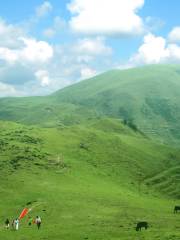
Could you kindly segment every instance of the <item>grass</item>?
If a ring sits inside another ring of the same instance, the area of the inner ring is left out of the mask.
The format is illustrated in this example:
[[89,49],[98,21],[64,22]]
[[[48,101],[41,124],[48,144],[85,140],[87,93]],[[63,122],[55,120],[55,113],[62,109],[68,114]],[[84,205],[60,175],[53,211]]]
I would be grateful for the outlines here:
[[[172,214],[172,207],[174,202],[170,200],[158,199],[154,197],[142,195],[127,190],[105,178],[103,179],[88,173],[89,168],[78,170],[82,177],[78,177],[76,173],[56,174],[52,171],[48,172],[36,169],[29,173],[21,171],[18,172],[18,179],[15,184],[12,179],[17,178],[17,175],[12,175],[9,180],[11,184],[4,182],[11,191],[7,190],[4,192],[6,196],[1,203],[1,221],[3,221],[8,212],[13,217],[17,215],[29,200],[35,200],[41,204],[31,212],[33,216],[41,215],[43,220],[42,229],[38,232],[35,226],[29,228],[25,222],[21,223],[19,232],[1,230],[0,235],[2,239],[76,239],[132,239],[179,239],[179,224],[180,216]],[[151,225],[149,230],[137,233],[134,228],[137,221],[146,219]],[[17,185],[21,187],[17,191]],[[13,199],[11,202],[12,196],[13,191]],[[41,211],[46,209],[46,212]]]
[[[161,191],[156,191],[156,182],[152,179],[157,178],[161,179],[160,173],[163,168],[165,178],[170,165],[177,166],[179,159],[179,152],[169,147],[155,144],[148,139],[124,125],[118,120],[104,118],[97,121],[93,120],[87,123],[87,127],[83,126],[72,126],[53,128],[43,128],[1,121],[1,140],[8,143],[4,148],[3,154],[1,154],[1,164],[3,163],[0,179],[1,183],[0,193],[0,205],[1,209],[0,218],[1,223],[0,238],[5,240],[28,239],[61,239],[65,240],[76,239],[146,239],[179,239],[179,227],[180,215],[173,215],[173,207],[178,204],[177,196],[165,193],[167,186],[162,187]],[[43,222],[41,231],[37,231],[36,226],[28,227],[26,218],[21,222],[19,232],[9,231],[3,228],[3,223],[7,217],[12,218],[17,217],[29,201],[33,203],[28,207],[34,207],[30,216],[41,215]],[[149,222],[151,227],[147,231],[135,232],[136,222],[144,220]],[[30,156],[34,155],[34,158],[29,160],[29,155],[24,155],[24,159],[20,159],[16,168],[12,162],[12,158],[21,155],[28,145]],[[167,162],[172,151],[174,155],[171,163]],[[175,181],[175,188],[177,193],[179,188],[179,182]],[[17,152],[12,146],[20,147]],[[41,160],[38,156],[43,156]]]
[[[130,240],[180,240],[179,226],[180,220],[180,214],[173,214],[174,205],[180,205],[179,199],[180,177],[179,125],[178,120],[180,116],[179,80],[180,76],[179,65],[161,65],[121,71],[117,70],[109,72],[59,91],[49,96],[41,97],[13,98],[4,98],[0,100],[0,234],[0,239],[6,240],[28,240],[32,239],[57,240],[81,239],[104,240]],[[6,230],[3,224],[7,217],[11,219],[18,216],[24,207],[32,207],[31,216],[41,215],[42,219],[42,228],[39,232],[35,225],[28,227],[26,218],[21,221],[19,231]],[[137,221],[148,221],[150,228],[146,231],[136,232],[135,228]]]

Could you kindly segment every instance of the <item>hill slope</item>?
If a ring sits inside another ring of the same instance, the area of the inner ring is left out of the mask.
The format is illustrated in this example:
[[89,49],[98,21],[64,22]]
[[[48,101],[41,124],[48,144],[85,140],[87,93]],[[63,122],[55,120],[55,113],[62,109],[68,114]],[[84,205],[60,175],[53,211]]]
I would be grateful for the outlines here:
[[178,144],[180,141],[180,128],[179,124],[180,114],[180,97],[179,93],[180,85],[180,66],[172,65],[157,65],[153,66],[148,66],[134,69],[122,70],[114,70],[88,80],[79,83],[61,90],[50,96],[45,97],[15,98],[0,99],[0,119],[16,121],[27,124],[36,124],[46,126],[69,125],[86,122],[89,119],[95,119],[101,116],[106,116],[123,119],[135,125],[143,132],[152,138],[165,143]]
[[[180,66],[149,66],[147,67],[120,71],[115,70],[66,88],[46,97],[8,98],[0,99],[0,182],[0,220],[2,224],[7,217],[11,219],[17,217],[24,207],[32,208],[31,216],[41,215],[43,222],[41,231],[37,232],[35,226],[27,227],[27,218],[22,221],[19,232],[7,231],[0,223],[0,237],[4,240],[28,239],[67,240],[72,239],[127,240],[131,239],[158,240],[179,240],[179,215],[173,215],[173,206],[179,205],[180,171],[180,151],[174,147],[180,142],[178,121],[180,114],[179,78]],[[137,234],[134,228],[138,221],[149,221],[150,229]],[[161,144],[157,141],[174,144],[174,146]]]
[[152,137],[162,141],[174,143],[179,142],[180,136],[180,129],[179,125],[180,113],[180,97],[179,93],[180,85],[180,66],[172,65],[156,65],[152,66],[148,66],[134,69],[123,70],[114,70],[91,79],[61,90],[54,95],[56,101],[78,104],[87,108],[92,108],[102,114],[117,118],[125,119],[134,122],[143,132]]
[[[155,144],[148,139],[124,125],[118,120],[104,118],[88,122],[88,127],[78,125],[68,126],[63,126],[56,128],[45,128],[34,126],[30,126],[4,121],[0,122],[1,147],[0,162],[1,173],[0,178],[0,220],[2,224],[7,217],[11,218],[17,217],[24,207],[32,208],[31,216],[41,215],[43,222],[41,231],[37,232],[36,226],[28,227],[26,218],[20,223],[20,232],[8,231],[0,224],[0,238],[5,240],[28,239],[66,240],[93,239],[106,240],[111,239],[116,240],[120,239],[125,240],[133,239],[139,240],[139,237],[146,240],[154,239],[161,240],[179,240],[179,215],[173,215],[173,206],[178,203],[180,183],[177,178],[178,174],[178,168],[180,152],[170,147]],[[137,221],[147,220],[151,227],[147,232],[138,233],[134,230]],[[163,194],[153,189],[159,190],[157,184],[163,183],[168,176],[171,168],[171,189],[166,185],[161,187]]]

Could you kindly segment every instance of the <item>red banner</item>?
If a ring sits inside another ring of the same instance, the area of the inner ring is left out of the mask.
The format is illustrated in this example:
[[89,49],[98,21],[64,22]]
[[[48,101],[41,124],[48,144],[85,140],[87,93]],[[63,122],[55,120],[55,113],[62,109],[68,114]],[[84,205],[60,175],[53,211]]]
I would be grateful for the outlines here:
[[27,214],[29,210],[26,208],[24,208],[19,217],[19,219],[20,219],[24,218]]

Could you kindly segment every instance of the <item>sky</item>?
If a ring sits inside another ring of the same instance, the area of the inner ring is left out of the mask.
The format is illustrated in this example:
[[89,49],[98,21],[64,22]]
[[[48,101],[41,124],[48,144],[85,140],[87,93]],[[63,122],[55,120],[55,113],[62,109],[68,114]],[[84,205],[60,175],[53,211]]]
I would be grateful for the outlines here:
[[0,97],[17,96],[46,95],[64,87],[94,76],[111,69],[124,69],[136,67],[149,64],[155,64],[180,63],[180,20],[179,16],[180,0],[86,0],[51,0],[47,1],[39,0],[30,0],[26,1],[18,0],[5,0],[0,5]]

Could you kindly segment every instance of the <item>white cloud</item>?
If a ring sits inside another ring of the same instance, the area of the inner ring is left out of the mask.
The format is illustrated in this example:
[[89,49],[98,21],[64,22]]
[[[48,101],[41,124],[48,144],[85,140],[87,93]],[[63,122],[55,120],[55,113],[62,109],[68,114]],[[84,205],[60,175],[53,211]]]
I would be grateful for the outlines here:
[[130,63],[119,64],[114,67],[117,69],[122,69],[120,70],[125,69],[130,69],[135,67],[136,65],[132,62]]
[[57,64],[61,66],[57,67],[60,69],[62,75],[63,72],[65,79],[69,78],[73,82],[74,82],[80,79],[90,77],[96,73],[94,71],[102,72],[105,68],[106,62],[112,55],[112,50],[105,42],[105,38],[101,38],[97,37],[99,38],[86,38],[78,39],[74,42],[72,44],[68,44],[63,46],[59,46],[55,48],[56,55],[55,59],[59,59]]
[[73,46],[73,51],[79,54],[83,54],[87,56],[88,55],[92,56],[103,55],[108,55],[112,54],[112,48],[106,45],[105,42],[104,38],[96,37],[98,38],[86,38],[78,40],[74,47]]
[[53,57],[53,49],[47,42],[43,41],[38,41],[34,39],[30,38],[21,37],[17,40],[21,40],[22,41],[22,45],[21,48],[13,49],[12,49],[5,47],[0,47],[0,59],[3,60],[7,61],[9,63],[14,63],[18,61],[27,61],[35,64],[41,62],[45,62],[49,60],[49,59]]
[[9,48],[4,47],[0,47],[0,59],[3,60],[4,60],[11,64],[18,60],[18,51],[9,49]]
[[4,21],[0,19],[0,59],[5,61],[9,63],[14,63],[20,61],[28,61],[33,63],[34,62],[45,62],[49,60],[53,55],[53,49],[51,45],[47,42],[43,41],[37,41],[36,39],[32,38],[26,36],[25,32],[21,28],[11,24],[8,24]]
[[169,32],[168,38],[170,42],[180,42],[180,27],[174,27],[170,33]]
[[36,16],[40,18],[41,17],[45,16],[52,11],[53,7],[49,1],[45,1],[44,3],[36,8]]
[[158,36],[152,35],[154,34],[149,33],[144,37],[144,41],[142,45],[139,48],[137,53],[130,59],[129,63],[132,64],[136,65],[143,64],[149,64],[168,63],[176,63],[180,62],[180,46],[176,44],[168,44],[168,42],[165,38]]
[[24,31],[20,28],[17,26],[11,24],[7,24],[4,20],[0,19],[0,47],[4,47],[15,48],[19,46],[20,44],[18,40],[17,40],[19,36],[24,34]]
[[[63,44],[52,45],[46,41],[42,41],[32,37],[30,33],[27,35],[24,25],[21,25],[22,29],[21,29],[15,25],[8,24],[0,20],[0,77],[1,81],[0,88],[0,97],[5,96],[44,95],[68,85],[93,76],[110,68],[111,62],[110,58],[113,53],[111,47],[107,45],[105,38],[101,37],[78,38],[74,38],[73,41],[66,42]],[[60,30],[62,35],[65,30],[66,22],[56,16],[53,20],[53,29],[56,33]]]
[[[23,30],[15,25],[8,24],[2,20],[0,20],[0,80],[1,78],[0,87],[0,97],[7,96],[20,96],[27,95],[42,94],[44,87],[50,86],[50,79],[48,70],[48,66],[53,58],[54,54],[54,48],[48,42],[44,41],[40,41],[34,38],[27,36]],[[43,71],[38,70],[40,69],[44,69]]]
[[49,73],[47,70],[38,70],[35,74],[36,78],[40,81],[40,85],[43,87],[45,87],[49,86],[51,81],[50,82]]
[[168,57],[169,53],[167,49],[166,48],[166,41],[164,38],[160,37],[156,37],[156,36],[152,34],[149,34],[144,37],[144,42],[140,47],[138,50],[138,53],[130,60],[137,63],[150,64],[155,64],[160,62],[166,58]]
[[19,91],[18,91],[11,85],[0,82],[0,91],[1,95],[0,96],[3,97],[15,96],[19,96],[21,95]]
[[81,79],[84,79],[82,80],[89,78],[93,77],[93,76],[97,75],[97,71],[91,68],[87,67],[83,68],[81,70]]
[[[52,46],[46,42],[27,37],[19,37],[18,40],[22,45],[15,48],[0,47],[0,58],[1,62],[0,71],[0,79],[2,79],[3,84],[8,84],[8,87],[12,85],[11,91],[9,91],[9,95],[16,96],[18,92],[21,95],[40,95],[47,94],[68,85],[84,79],[89,78],[106,69],[106,62],[108,57],[111,56],[112,52],[111,48],[105,43],[105,39],[101,38],[87,38],[79,39],[72,43],[61,45]],[[1,92],[0,96],[5,96]]]
[[169,44],[168,46],[169,56],[169,60],[171,60],[171,62],[180,62],[180,45],[174,44]]
[[74,31],[87,34],[110,35],[134,35],[142,33],[143,29],[143,21],[137,14],[138,9],[142,8],[144,4],[144,0],[70,0],[72,1],[68,4],[68,8],[72,15],[70,22],[70,26]]
[[26,38],[21,38],[25,45],[25,46],[20,52],[20,56],[24,59],[31,62],[36,62],[40,61],[41,62],[45,62],[49,60],[49,59],[53,57],[53,49],[51,45],[44,41],[38,41],[34,39]]

